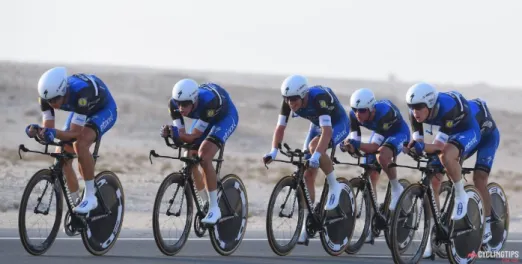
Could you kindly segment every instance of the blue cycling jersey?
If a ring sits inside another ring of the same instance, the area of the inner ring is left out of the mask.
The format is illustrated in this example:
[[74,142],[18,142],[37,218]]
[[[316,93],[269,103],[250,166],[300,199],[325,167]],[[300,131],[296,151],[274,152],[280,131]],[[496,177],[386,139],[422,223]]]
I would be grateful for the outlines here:
[[[466,130],[472,127],[476,121],[473,118],[470,112],[470,108],[467,100],[458,92],[452,91],[450,92],[440,92],[438,95],[437,101],[424,123],[441,127],[439,131],[447,135],[452,135]],[[413,110],[409,110],[412,128],[414,133],[417,132],[423,137],[423,130],[422,123],[418,123],[413,116]]]
[[[214,83],[206,83],[199,86],[197,106],[186,116],[193,119],[198,119],[209,124],[214,123],[226,117],[229,113],[230,108],[235,108],[235,107],[227,91],[220,86]],[[173,120],[180,119],[184,126],[183,118],[174,99],[169,99],[169,111]]]
[[[344,108],[334,93],[330,88],[321,86],[313,86],[309,88],[308,95],[308,100],[306,105],[295,112],[292,117],[301,117],[307,119],[317,126],[320,126],[319,121],[319,117],[325,115],[330,116],[332,125],[349,119]],[[283,99],[280,114],[286,117],[285,122],[287,124],[291,110],[288,104]]]
[[[110,105],[115,103],[110,91],[100,78],[94,75],[82,74],[75,74],[67,78],[68,84],[67,89],[66,100],[60,107],[61,110],[72,112],[82,115],[91,116]],[[39,98],[40,107],[43,112],[50,111],[53,117],[55,116],[54,110],[46,100]]]
[[351,110],[349,115],[350,119],[351,126],[350,131],[354,132],[356,131],[358,136],[361,136],[360,125],[374,132],[385,137],[392,135],[405,128],[409,131],[408,125],[401,115],[400,111],[391,101],[387,100],[378,100],[375,105],[375,114],[372,120],[360,123],[357,119],[353,110]]
[[[451,143],[459,148],[461,157],[466,157],[476,148],[481,138],[479,124],[472,114],[470,108],[468,101],[459,93],[455,91],[449,92],[439,92],[436,104],[430,111],[428,118],[423,122],[432,125],[439,126],[439,132],[435,139],[444,143]],[[410,118],[414,135],[413,139],[417,139],[416,137],[423,137],[423,128],[422,124],[417,122],[413,116],[413,112],[410,108]]]
[[485,136],[486,135],[490,135],[497,127],[495,122],[485,102],[477,98],[478,99],[473,99],[468,101],[471,111],[472,116],[477,120],[481,129],[481,134]]

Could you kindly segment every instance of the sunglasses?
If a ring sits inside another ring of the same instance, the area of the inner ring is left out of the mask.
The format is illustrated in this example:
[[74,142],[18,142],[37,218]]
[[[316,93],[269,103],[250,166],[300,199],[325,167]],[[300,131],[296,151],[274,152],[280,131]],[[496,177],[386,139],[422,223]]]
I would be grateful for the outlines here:
[[179,106],[184,107],[184,108],[189,106],[192,105],[192,101],[175,101],[177,100],[173,101]]
[[46,101],[52,104],[56,104],[58,100],[62,98],[62,96],[57,96],[51,99],[47,99]]
[[352,111],[355,113],[359,112],[359,113],[363,114],[369,111],[368,110],[367,108],[363,108],[357,109],[359,108],[353,108],[352,106]]
[[420,103],[418,104],[408,104],[408,107],[413,110],[421,110],[426,107],[428,106],[424,103]]
[[291,102],[296,101],[302,98],[298,95],[294,96],[292,96],[284,97],[285,101],[293,101]]

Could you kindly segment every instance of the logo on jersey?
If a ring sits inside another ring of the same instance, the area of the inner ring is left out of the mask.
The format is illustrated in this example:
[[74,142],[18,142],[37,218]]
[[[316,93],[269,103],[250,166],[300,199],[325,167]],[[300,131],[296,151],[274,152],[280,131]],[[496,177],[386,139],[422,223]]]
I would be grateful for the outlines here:
[[78,101],[78,105],[81,107],[85,107],[87,104],[87,99],[85,98],[80,98]]
[[448,120],[450,121],[447,121],[445,125],[446,125],[447,128],[449,128],[453,127],[453,123],[454,125],[453,120]]
[[213,117],[216,113],[214,109],[210,109],[208,110],[207,111],[207,116],[209,117]]
[[320,100],[319,103],[319,104],[321,107],[322,108],[327,108],[327,104],[324,100]]

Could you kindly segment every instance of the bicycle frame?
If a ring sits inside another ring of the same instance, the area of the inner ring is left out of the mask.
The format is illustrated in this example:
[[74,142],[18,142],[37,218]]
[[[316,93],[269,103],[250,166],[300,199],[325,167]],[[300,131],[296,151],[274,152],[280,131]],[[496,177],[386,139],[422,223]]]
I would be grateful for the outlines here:
[[[201,160],[201,157],[183,157],[181,151],[184,150],[189,151],[193,144],[184,144],[177,146],[176,144],[170,143],[168,138],[164,138],[167,146],[175,150],[177,149],[178,153],[177,157],[160,155],[155,152],[155,150],[150,150],[149,159],[152,165],[152,157],[174,159],[181,160],[185,164],[179,172],[183,175],[183,188],[190,184],[190,190],[193,197],[196,197],[196,206],[198,213],[203,213],[203,202],[196,189],[192,171],[193,167],[198,165]],[[220,170],[223,160],[224,146],[222,146],[219,151],[219,155],[217,159],[212,159],[216,164],[215,170],[217,178],[217,189],[223,190],[223,197],[228,210],[234,214],[222,217],[217,221],[220,223],[234,217],[237,217],[237,213],[233,209],[225,193],[220,176]],[[180,186],[179,184],[174,194],[174,198],[178,191]],[[174,215],[179,216],[181,211],[181,205],[179,211]]]
[[[75,216],[81,216],[73,211],[74,203],[72,200],[71,193],[66,183],[66,180],[63,174],[63,167],[66,160],[76,158],[77,154],[66,153],[64,149],[64,145],[70,145],[76,140],[47,143],[40,141],[35,136],[35,140],[39,143],[45,146],[45,150],[43,152],[39,151],[34,151],[26,148],[23,144],[19,145],[19,153],[20,159],[22,159],[21,152],[28,152],[51,156],[51,157],[56,158],[54,164],[49,167],[52,182],[59,181],[62,192],[66,197],[66,201],[69,212]],[[85,221],[94,221],[111,215],[112,213],[105,203],[102,195],[99,195],[104,212],[104,214],[82,218]],[[97,154],[99,149],[100,141],[99,139],[96,140],[93,156],[95,163],[99,156]],[[53,146],[60,147],[60,153],[53,153],[49,152],[49,146]],[[41,201],[41,196],[37,205],[37,209]],[[44,191],[44,194],[47,189],[47,184]],[[98,191],[98,187],[96,184],[95,187]],[[49,207],[45,213],[48,213]]]
[[[430,165],[431,161],[436,157],[438,153],[426,155],[416,155],[411,152],[407,154],[417,162],[417,166],[397,165],[395,162],[390,164],[389,168],[396,167],[408,168],[421,171],[421,180],[417,183],[421,184],[421,196],[427,194],[429,201],[431,215],[432,215],[436,228],[437,235],[436,236],[438,240],[444,243],[451,243],[450,240],[457,236],[470,232],[475,228],[470,221],[468,216],[464,217],[465,221],[469,228],[462,230],[455,230],[453,225],[446,225],[442,223],[442,218],[441,213],[437,206],[435,199],[434,191],[431,183],[432,179],[439,168]],[[450,197],[447,197],[442,208],[446,208],[446,206],[454,200],[455,192],[452,181],[449,181],[451,186]],[[466,174],[468,174],[475,169],[469,168],[462,168],[462,173],[464,180]],[[426,166],[421,166],[421,163],[426,163]],[[460,160],[460,164],[462,165],[463,160]],[[416,225],[414,229],[418,229]],[[419,212],[419,217],[421,213]]]

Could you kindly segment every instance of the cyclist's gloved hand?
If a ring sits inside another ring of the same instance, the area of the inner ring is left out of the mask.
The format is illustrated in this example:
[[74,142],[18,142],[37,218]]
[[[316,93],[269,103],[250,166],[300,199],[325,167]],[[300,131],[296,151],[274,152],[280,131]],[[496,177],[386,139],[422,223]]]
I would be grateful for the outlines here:
[[169,125],[162,125],[161,129],[160,130],[160,136],[164,138],[168,137],[169,135],[169,130],[170,132]]
[[320,153],[316,151],[316,152],[313,153],[311,158],[309,160],[309,166],[313,168],[318,168],[320,164],[319,160],[321,156],[321,153]]
[[43,128],[42,132],[43,136],[43,138],[45,141],[45,142],[49,143],[53,142],[56,137],[56,129],[52,128]]
[[269,153],[265,155],[264,154],[263,160],[264,164],[269,164],[270,162],[276,158],[278,151],[278,149],[277,148],[273,148],[270,153]]
[[354,150],[359,150],[360,148],[361,142],[360,140],[352,139],[348,139],[348,143],[352,146],[353,146]]
[[25,131],[29,138],[34,138],[37,134],[39,132],[40,128],[38,124],[31,124],[26,127]]
[[420,142],[416,141],[415,142],[413,146],[415,154],[420,155],[422,155],[425,147],[425,143],[424,142]]

